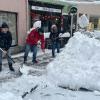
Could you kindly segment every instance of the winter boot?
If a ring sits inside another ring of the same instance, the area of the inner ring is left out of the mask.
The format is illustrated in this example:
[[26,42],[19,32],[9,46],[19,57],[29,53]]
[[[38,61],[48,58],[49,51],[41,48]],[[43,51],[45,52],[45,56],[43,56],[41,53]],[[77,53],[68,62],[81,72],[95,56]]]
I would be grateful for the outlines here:
[[39,61],[35,60],[31,62],[33,62],[33,65],[39,63],[37,62]]
[[12,68],[12,64],[13,63],[9,64],[9,68],[11,71],[15,71],[13,67]]
[[27,62],[27,58],[25,56],[24,58],[24,64],[28,63]]
[[2,64],[0,64],[0,73],[2,70]]
[[34,63],[38,63],[37,59],[36,61],[35,59]]

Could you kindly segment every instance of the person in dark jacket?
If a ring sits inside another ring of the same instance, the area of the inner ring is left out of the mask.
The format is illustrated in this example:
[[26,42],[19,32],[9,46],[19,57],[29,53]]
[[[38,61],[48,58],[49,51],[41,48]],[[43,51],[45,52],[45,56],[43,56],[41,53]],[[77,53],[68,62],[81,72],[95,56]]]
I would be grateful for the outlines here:
[[0,71],[2,71],[2,52],[3,54],[2,50],[3,50],[5,53],[6,55],[6,53],[10,56],[8,57],[7,57],[9,68],[11,71],[14,71],[14,68],[12,67],[12,63],[11,59],[8,58],[11,57],[10,53],[10,49],[12,42],[12,36],[10,30],[9,32],[9,28],[7,24],[5,23],[3,23],[1,27],[0,36],[0,49],[1,47],[0,54]]
[[24,57],[24,63],[28,62],[27,61],[28,54],[30,50],[33,52],[33,56],[32,60],[33,64],[36,63],[37,63],[36,57],[37,55],[37,46],[39,39],[41,42],[41,48],[44,53],[45,51],[44,52],[45,46],[45,44],[44,35],[42,31],[41,30],[41,21],[37,21],[36,23],[35,21],[33,28],[29,33],[26,40],[26,45]]
[[51,27],[51,30],[49,38],[51,39],[52,47],[52,57],[55,57],[55,50],[57,47],[57,53],[61,52],[60,51],[60,45],[59,36],[60,32],[59,32],[57,27],[54,23]]

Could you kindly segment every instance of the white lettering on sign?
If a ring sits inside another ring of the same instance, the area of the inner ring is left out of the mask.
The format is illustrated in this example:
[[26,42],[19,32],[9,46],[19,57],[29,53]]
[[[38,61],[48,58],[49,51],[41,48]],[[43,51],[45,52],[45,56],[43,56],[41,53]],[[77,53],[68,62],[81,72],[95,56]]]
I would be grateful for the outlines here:
[[34,10],[44,11],[55,12],[61,13],[61,9],[52,8],[44,7],[36,6],[32,6],[31,9]]

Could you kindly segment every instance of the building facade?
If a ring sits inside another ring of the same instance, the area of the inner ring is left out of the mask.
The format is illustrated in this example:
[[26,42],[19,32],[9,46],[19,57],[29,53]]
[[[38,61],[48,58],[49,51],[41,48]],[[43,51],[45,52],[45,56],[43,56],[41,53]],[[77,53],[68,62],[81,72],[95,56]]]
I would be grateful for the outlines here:
[[17,52],[17,51],[21,50],[21,48],[25,43],[25,39],[27,27],[27,18],[26,14],[27,16],[27,11],[26,11],[27,9],[26,2],[27,4],[26,0],[0,0],[0,25],[4,22],[6,22],[9,26],[10,32],[11,30],[13,40],[12,42],[12,46],[13,52]]
[[77,5],[78,11],[77,17],[78,15],[78,17],[83,14],[86,14],[89,20],[89,26],[86,28],[90,31],[99,30],[100,32],[100,4],[96,4],[90,3],[91,4],[87,3],[89,4],[79,4]]
[[16,53],[23,50],[23,48],[25,45],[25,40],[27,35],[27,31],[32,27],[35,20],[39,18],[42,20],[42,24],[44,31],[45,32],[49,32],[50,30],[50,28],[53,22],[56,21],[56,24],[57,22],[59,29],[62,23],[61,16],[62,16],[62,12],[67,12],[67,4],[62,3],[64,2],[59,2],[55,0],[0,0],[0,25],[4,22],[6,22],[9,26],[10,30],[12,34],[13,39],[12,43],[12,47],[13,53]]
[[41,20],[42,24],[42,28],[45,33],[48,32],[50,32],[51,28],[51,25],[54,23],[56,23],[59,29],[61,26],[61,22],[62,12],[63,6],[62,5],[54,4],[47,3],[38,1],[29,0],[29,5],[30,13],[29,17],[30,15],[30,23],[31,27],[30,25],[31,28],[36,20]]

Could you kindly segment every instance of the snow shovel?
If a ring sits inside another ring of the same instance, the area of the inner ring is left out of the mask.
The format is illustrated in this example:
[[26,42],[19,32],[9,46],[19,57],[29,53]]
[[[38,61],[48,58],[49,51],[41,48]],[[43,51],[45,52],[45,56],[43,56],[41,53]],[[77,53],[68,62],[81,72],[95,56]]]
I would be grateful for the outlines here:
[[[6,51],[1,48],[0,49],[5,55],[6,53],[6,55],[15,65],[15,61],[12,59],[14,58],[12,58],[8,55]],[[22,72],[20,71],[20,67],[18,71],[19,75],[22,75]]]
[[6,51],[4,51],[1,47],[0,50],[5,54],[6,54],[7,57],[14,63],[16,62],[12,59],[14,58],[12,58],[8,55]]

